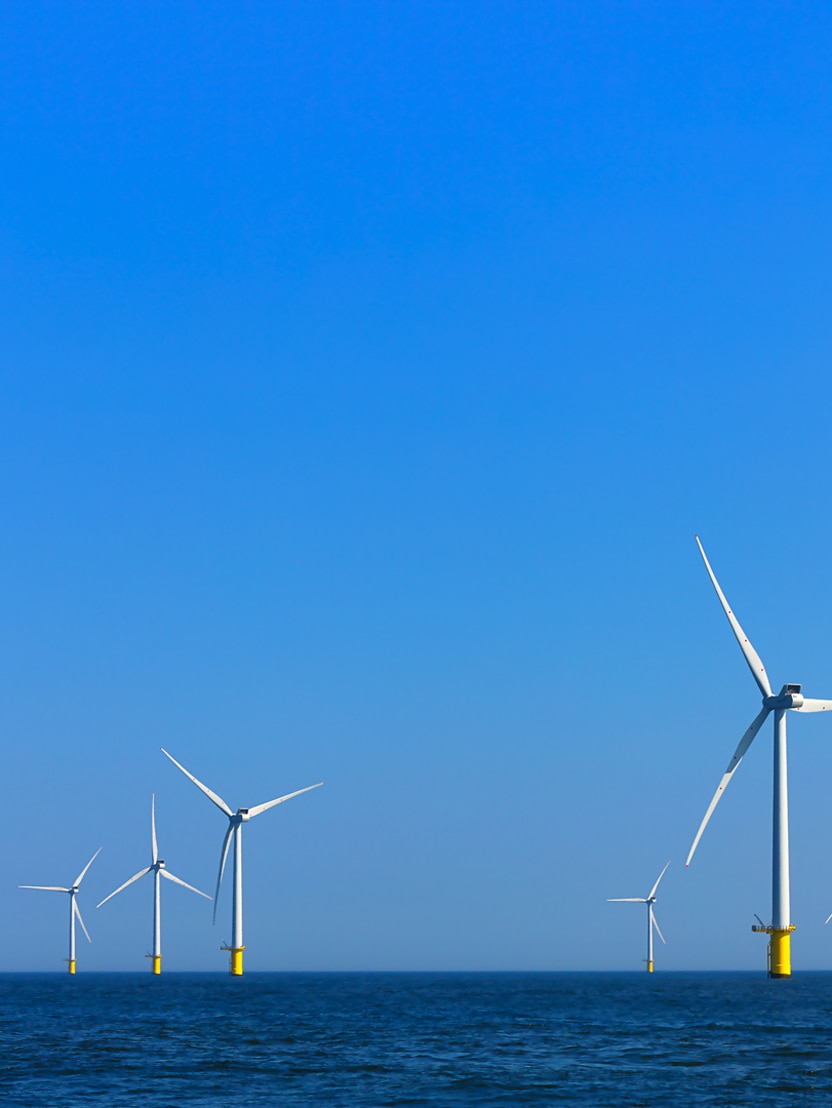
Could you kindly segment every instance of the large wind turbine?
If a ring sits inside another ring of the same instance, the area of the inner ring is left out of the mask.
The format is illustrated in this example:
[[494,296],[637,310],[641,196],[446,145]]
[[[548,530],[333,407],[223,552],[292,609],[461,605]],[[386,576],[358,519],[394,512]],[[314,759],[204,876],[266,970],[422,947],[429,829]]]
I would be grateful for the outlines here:
[[646,898],[608,898],[608,902],[624,902],[645,904],[647,908],[647,955],[646,964],[648,973],[652,973],[654,969],[653,950],[653,928],[658,934],[662,942],[666,946],[666,941],[655,918],[653,907],[657,899],[656,895],[660,882],[670,863],[669,861],[663,869]]
[[152,794],[151,813],[151,832],[152,860],[151,865],[137,873],[101,901],[96,907],[100,907],[124,889],[150,872],[154,872],[154,909],[152,963],[152,972],[157,975],[161,973],[160,877],[163,877],[210,900],[211,897],[185,882],[167,870],[165,861],[159,858],[155,822],[155,794]]
[[230,947],[222,947],[230,951],[230,974],[237,976],[242,975],[243,971],[242,868],[242,824],[263,812],[294,797],[321,786],[324,781],[251,808],[239,808],[235,814],[224,800],[197,779],[162,747],[162,752],[228,817],[229,824],[223,841],[214,904],[214,922],[216,918],[217,902],[230,844],[234,840],[232,919],[232,942]]
[[76,974],[76,949],[75,920],[77,919],[88,941],[92,942],[84,924],[76,899],[81,883],[92,863],[100,852],[101,846],[95,853],[70,887],[20,885],[19,888],[68,893],[70,897],[69,942],[69,952],[68,965],[70,974]]
[[768,953],[768,972],[771,977],[786,977],[791,975],[790,945],[791,933],[794,929],[790,919],[786,713],[790,710],[808,713],[832,710],[832,700],[809,699],[802,696],[800,684],[785,684],[775,696],[761,659],[751,644],[728,604],[697,536],[696,541],[708,573],[742,652],[763,697],[762,709],[747,729],[733,755],[705,814],[691,847],[686,864],[690,864],[701,837],[724,791],[770,712],[774,715],[772,915],[770,925],[753,926],[752,930],[770,935]]

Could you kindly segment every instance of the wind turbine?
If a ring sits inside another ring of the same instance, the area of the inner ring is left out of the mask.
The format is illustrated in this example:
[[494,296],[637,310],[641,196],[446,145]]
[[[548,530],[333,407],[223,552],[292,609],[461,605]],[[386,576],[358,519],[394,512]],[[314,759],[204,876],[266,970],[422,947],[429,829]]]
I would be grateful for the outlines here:
[[232,838],[234,842],[233,869],[232,942],[230,947],[222,947],[230,952],[230,975],[241,976],[243,972],[243,949],[242,876],[242,825],[261,813],[294,797],[321,786],[323,781],[251,808],[241,808],[234,812],[223,799],[198,780],[164,749],[160,749],[228,818],[228,826],[222,846],[214,904],[214,923],[216,919],[217,902],[227,857]]
[[124,889],[150,872],[154,872],[154,909],[152,971],[156,975],[161,973],[160,877],[163,877],[210,900],[211,897],[180,879],[167,870],[165,861],[159,858],[155,822],[155,794],[152,794],[151,815],[151,828],[152,860],[151,865],[137,873],[101,901],[96,907],[100,907]]
[[670,863],[669,861],[661,872],[650,892],[646,898],[608,898],[608,902],[624,902],[645,904],[647,908],[647,972],[651,974],[654,970],[653,947],[653,928],[666,946],[666,941],[655,918],[653,907],[657,899],[656,894],[660,883]]
[[695,538],[706,568],[741,650],[762,695],[762,709],[747,729],[733,755],[705,814],[692,845],[686,863],[690,864],[701,837],[723,793],[770,712],[774,715],[773,816],[772,915],[770,925],[752,926],[752,930],[769,934],[768,971],[771,977],[786,977],[791,975],[790,940],[794,926],[790,920],[786,712],[792,710],[804,713],[832,711],[832,700],[809,699],[802,696],[800,684],[785,684],[775,696],[762,661],[748,639],[730,607],[709,563],[699,538]]
[[102,848],[100,846],[70,887],[21,885],[18,888],[68,893],[70,897],[69,944],[69,956],[68,961],[69,973],[74,975],[76,971],[76,951],[75,920],[77,919],[88,941],[92,942],[84,924],[76,899],[81,883],[88,870]]

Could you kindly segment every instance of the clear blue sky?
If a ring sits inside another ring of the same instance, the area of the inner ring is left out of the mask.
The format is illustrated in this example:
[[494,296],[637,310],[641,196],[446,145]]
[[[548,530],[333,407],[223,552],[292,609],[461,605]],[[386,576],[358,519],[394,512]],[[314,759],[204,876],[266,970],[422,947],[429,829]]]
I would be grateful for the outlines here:
[[[79,950],[79,969],[146,969],[151,888],[136,885],[97,913],[92,905],[149,860],[149,794],[156,789],[161,851],[176,874],[211,891],[223,818],[158,752],[161,744],[237,808],[325,779],[327,786],[259,818],[245,830],[247,968],[640,968],[643,911],[603,898],[644,894],[670,857],[657,914],[670,945],[657,956],[665,968],[763,968],[766,943],[747,928],[770,911],[770,728],[756,740],[686,874],[683,859],[717,781],[760,701],[695,550],[696,531],[775,684],[802,680],[808,695],[832,697],[832,562],[830,551],[832,12],[822,3],[187,3],[26,3],[0,9],[0,350],[0,709],[8,843],[0,867],[0,907],[15,936],[0,952],[0,969],[61,969],[66,907],[55,895],[18,892],[17,883],[67,883],[101,844],[79,900],[95,944]],[[831,721],[814,716],[791,726],[794,966],[832,968]],[[224,969],[230,907],[225,889],[215,930],[204,901],[168,885],[164,905],[166,967]]]

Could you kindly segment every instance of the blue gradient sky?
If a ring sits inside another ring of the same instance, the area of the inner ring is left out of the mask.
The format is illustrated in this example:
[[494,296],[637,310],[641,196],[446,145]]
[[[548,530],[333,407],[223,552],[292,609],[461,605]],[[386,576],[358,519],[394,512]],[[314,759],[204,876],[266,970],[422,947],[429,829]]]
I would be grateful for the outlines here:
[[[146,969],[151,887],[133,887],[97,913],[93,904],[148,861],[150,792],[156,789],[161,850],[175,874],[211,891],[223,830],[222,817],[158,752],[164,746],[236,808],[327,778],[328,786],[260,817],[245,830],[247,968],[638,968],[643,954],[643,912],[603,898],[645,894],[669,857],[657,913],[669,944],[657,957],[665,968],[763,968],[765,943],[748,932],[754,913],[770,915],[770,728],[756,742],[686,874],[683,859],[717,781],[760,701],[694,548],[698,530],[724,588],[776,683],[802,681],[808,695],[832,697],[832,576],[829,553],[832,14],[823,3],[316,3],[32,3],[0,9],[0,350],[0,728],[12,849],[0,861],[0,907],[20,932],[0,953],[0,969],[61,969],[66,908],[55,895],[18,892],[17,883],[67,883],[102,843],[79,900],[95,944],[79,951],[79,969]],[[798,718],[791,729],[794,966],[832,968],[831,722]],[[203,901],[169,885],[164,908],[166,968],[223,969],[230,911],[226,889],[215,930]]]

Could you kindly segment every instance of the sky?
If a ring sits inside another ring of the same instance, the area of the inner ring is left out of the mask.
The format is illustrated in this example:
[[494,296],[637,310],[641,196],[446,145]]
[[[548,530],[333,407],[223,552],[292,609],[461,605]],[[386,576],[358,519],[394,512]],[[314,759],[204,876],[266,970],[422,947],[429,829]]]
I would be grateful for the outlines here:
[[[697,555],[695,533],[775,685],[801,681],[808,696],[832,697],[830,464],[832,213],[832,11],[817,3],[496,2],[66,3],[9,0],[0,11],[0,723],[8,845],[0,861],[0,908],[15,938],[0,951],[0,970],[62,970],[68,904],[17,884],[68,884],[100,845],[78,900],[94,943],[79,943],[79,970],[147,970],[152,890],[147,877],[97,911],[94,904],[150,861],[150,797],[155,792],[161,854],[178,877],[213,892],[224,818],[159,752],[164,747],[236,810],[325,779],[326,784],[245,826],[245,955],[247,970],[640,970],[644,956],[644,909],[605,898],[645,895],[668,859],[656,912],[668,944],[656,952],[657,969],[765,969],[765,941],[749,925],[771,913],[771,727],[760,732],[686,871],[688,846],[738,740],[759,709],[758,694]],[[794,968],[832,969],[832,722],[818,716],[789,720]],[[163,891],[164,968],[224,971],[231,891],[224,882],[215,928],[207,902],[168,883]]]

